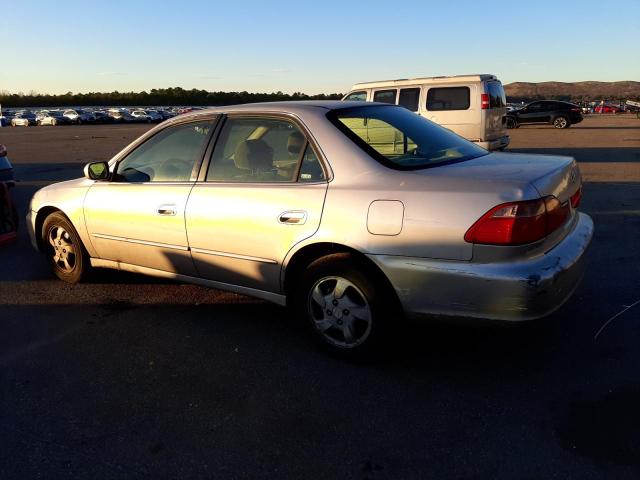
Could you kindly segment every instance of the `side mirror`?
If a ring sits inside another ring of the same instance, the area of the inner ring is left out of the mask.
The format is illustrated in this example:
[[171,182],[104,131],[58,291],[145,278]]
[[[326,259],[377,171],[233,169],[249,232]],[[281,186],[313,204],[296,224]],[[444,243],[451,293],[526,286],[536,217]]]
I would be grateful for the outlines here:
[[86,178],[93,180],[107,180],[109,177],[109,167],[107,162],[101,161],[103,162],[96,162],[88,163],[84,168],[84,174]]

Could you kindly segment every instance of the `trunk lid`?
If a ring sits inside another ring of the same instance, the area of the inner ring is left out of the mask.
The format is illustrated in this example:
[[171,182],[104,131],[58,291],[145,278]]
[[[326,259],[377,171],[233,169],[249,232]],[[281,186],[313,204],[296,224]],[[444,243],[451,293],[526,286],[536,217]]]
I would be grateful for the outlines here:
[[491,153],[472,160],[420,171],[430,176],[439,176],[451,178],[466,178],[481,183],[494,183],[498,184],[509,183],[522,188],[526,185],[532,185],[541,197],[552,195],[559,199],[562,204],[581,187],[581,176],[576,161],[571,157],[566,156],[512,153]]

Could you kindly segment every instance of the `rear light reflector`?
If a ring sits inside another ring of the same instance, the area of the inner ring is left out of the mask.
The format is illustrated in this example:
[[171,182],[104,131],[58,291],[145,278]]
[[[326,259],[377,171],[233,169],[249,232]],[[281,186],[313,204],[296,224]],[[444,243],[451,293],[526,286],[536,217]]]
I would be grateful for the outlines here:
[[485,93],[481,94],[481,109],[488,109],[490,104],[489,99],[489,95]]
[[572,208],[577,209],[581,201],[582,195],[582,187],[579,187],[577,191],[571,196],[570,200]]
[[471,243],[498,245],[521,245],[531,243],[542,239],[563,225],[566,221],[570,213],[569,202],[561,204],[555,196],[548,196],[543,198],[535,200],[505,203],[497,206],[490,210],[471,226],[464,236],[465,241]]

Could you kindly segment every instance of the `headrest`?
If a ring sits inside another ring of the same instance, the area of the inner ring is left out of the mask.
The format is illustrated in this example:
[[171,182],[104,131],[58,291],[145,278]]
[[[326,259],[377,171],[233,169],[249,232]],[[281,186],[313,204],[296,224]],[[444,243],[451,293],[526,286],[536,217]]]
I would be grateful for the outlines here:
[[299,154],[304,144],[304,137],[301,133],[296,131],[290,134],[288,138],[287,145],[287,149],[290,154],[297,155]]
[[258,139],[250,139],[240,143],[236,149],[234,156],[234,162],[237,168],[255,171],[266,171],[273,168],[273,151],[271,147],[262,140]]

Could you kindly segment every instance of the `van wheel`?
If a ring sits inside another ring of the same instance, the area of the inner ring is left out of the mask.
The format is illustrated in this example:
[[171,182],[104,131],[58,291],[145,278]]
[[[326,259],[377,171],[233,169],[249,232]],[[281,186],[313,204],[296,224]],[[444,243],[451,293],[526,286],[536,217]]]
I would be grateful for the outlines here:
[[87,275],[91,267],[88,255],[77,232],[69,220],[60,212],[54,212],[45,219],[42,230],[42,244],[51,264],[54,274],[60,279],[68,283],[78,283]]
[[515,119],[511,117],[507,117],[506,123],[506,127],[509,129],[513,129],[518,127],[518,123]]
[[555,128],[562,129],[569,128],[571,124],[567,118],[562,116],[558,116],[560,117],[556,117],[553,121],[553,124]]
[[366,357],[379,348],[383,339],[387,338],[388,329],[393,320],[395,302],[389,296],[394,292],[387,292],[385,287],[359,263],[353,255],[346,253],[328,255],[315,261],[303,273],[299,288],[295,294],[294,304],[299,317],[304,319],[311,334],[322,347],[337,355],[354,359]]

